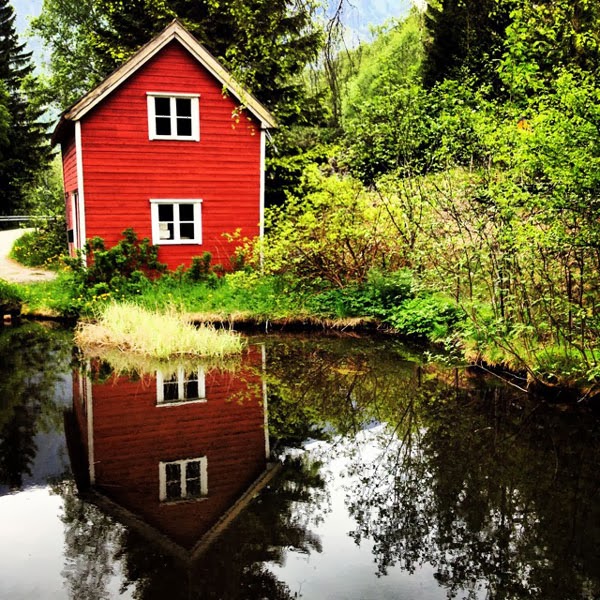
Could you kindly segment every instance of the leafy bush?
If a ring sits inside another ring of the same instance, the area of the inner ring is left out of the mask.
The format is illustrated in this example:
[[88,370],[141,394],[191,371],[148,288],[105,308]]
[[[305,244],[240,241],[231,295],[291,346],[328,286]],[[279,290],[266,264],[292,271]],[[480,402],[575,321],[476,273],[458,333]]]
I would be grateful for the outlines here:
[[26,266],[35,267],[56,268],[60,266],[61,261],[67,250],[66,224],[64,218],[58,218],[45,223],[33,231],[24,233],[14,244],[10,254],[13,259]]
[[66,258],[64,262],[72,269],[72,298],[61,311],[71,316],[89,312],[98,303],[113,297],[122,299],[140,294],[150,285],[151,281],[166,271],[166,266],[158,261],[158,249],[146,238],[139,240],[132,228],[123,231],[123,239],[116,245],[107,249],[103,240],[97,236],[86,243],[84,251],[89,266],[84,265],[81,252],[75,258]]
[[186,281],[194,283],[201,282],[206,282],[217,277],[215,275],[211,270],[211,264],[212,256],[210,252],[205,252],[200,256],[195,256],[193,257],[189,268],[185,271],[184,276]]
[[305,174],[303,184],[306,191],[297,197],[290,197],[285,207],[271,210],[269,214],[269,232],[264,245],[264,266],[267,273],[287,276],[306,281],[321,280],[339,288],[354,284],[364,284],[370,272],[376,269],[393,271],[404,265],[404,254],[391,214],[393,207],[378,195],[368,191],[357,181],[348,177],[324,176],[314,164]]
[[131,227],[122,232],[123,239],[114,246],[107,249],[102,238],[96,237],[88,241],[85,246],[85,253],[87,257],[89,266],[85,267],[82,262],[80,256],[69,260],[68,262],[75,272],[80,274],[83,282],[89,285],[100,283],[109,283],[115,278],[128,278],[135,272],[141,272],[147,276],[156,276],[166,272],[166,265],[158,261],[158,247],[151,244],[148,238],[138,240],[137,235]]
[[24,213],[36,217],[32,225],[37,229],[33,232],[24,234],[14,245],[11,256],[20,263],[32,267],[59,267],[61,256],[66,253],[67,243],[63,184],[62,161],[60,156],[56,155],[49,166],[37,172],[33,180],[27,182],[24,187],[24,204],[21,208]]
[[328,288],[311,297],[307,304],[309,309],[317,314],[335,317],[364,317],[368,316],[380,318],[385,316],[398,305],[408,298],[412,297],[412,273],[406,269],[390,273],[383,273],[377,270],[372,270],[368,275],[366,282],[362,284],[352,284],[342,288]]
[[7,307],[15,306],[20,306],[22,301],[22,297],[18,287],[4,280],[0,279],[0,306]]
[[399,332],[404,335],[433,340],[438,340],[448,336],[456,325],[464,318],[464,313],[453,303],[447,299],[436,295],[430,295],[413,298],[405,301],[389,312],[385,320]]

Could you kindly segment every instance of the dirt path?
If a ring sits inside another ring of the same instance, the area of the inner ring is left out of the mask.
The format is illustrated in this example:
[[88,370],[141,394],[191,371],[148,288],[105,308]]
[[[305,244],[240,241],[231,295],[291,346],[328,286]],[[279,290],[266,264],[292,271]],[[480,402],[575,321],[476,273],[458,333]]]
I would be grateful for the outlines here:
[[32,231],[29,229],[14,229],[12,230],[0,231],[0,278],[15,283],[28,283],[52,279],[57,275],[53,272],[42,269],[25,267],[7,257],[15,241],[27,231]]

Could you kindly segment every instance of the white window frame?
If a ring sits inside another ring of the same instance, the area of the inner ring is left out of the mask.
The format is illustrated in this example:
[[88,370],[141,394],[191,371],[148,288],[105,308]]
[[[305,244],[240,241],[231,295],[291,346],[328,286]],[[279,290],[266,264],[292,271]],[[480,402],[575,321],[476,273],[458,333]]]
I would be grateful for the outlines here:
[[[148,132],[150,140],[165,140],[200,141],[199,108],[199,94],[177,93],[153,92],[147,92]],[[170,100],[171,110],[170,109],[171,129],[171,135],[159,135],[156,131],[156,121],[155,98],[165,98]],[[176,134],[177,128],[176,99],[191,99],[191,135],[187,136],[181,136]]]
[[[202,244],[202,210],[201,212],[202,199],[150,199],[151,209],[152,235],[153,244],[158,245],[165,245]],[[192,239],[180,239],[179,234],[179,226],[180,222],[179,215],[179,204],[193,204],[194,228],[195,237]],[[161,239],[161,234],[159,218],[159,205],[172,204],[174,215],[174,239]]]
[[[185,371],[183,367],[178,367],[177,374],[178,400],[165,400],[164,393],[164,389],[165,377],[163,371],[156,371],[157,400],[156,406],[178,406],[193,403],[207,403],[206,393],[205,370],[200,367],[195,371]],[[188,375],[191,373],[197,375],[198,391],[198,396],[190,399],[186,398],[185,393],[185,385],[190,379]]]
[[[207,465],[207,456],[171,461],[159,461],[159,501],[162,502],[174,503],[183,501],[202,500],[206,498],[208,494]],[[181,496],[178,498],[167,499],[167,484],[166,471],[167,465],[176,464],[180,465],[180,474]],[[186,468],[187,463],[200,462],[200,496],[188,497],[187,492]]]

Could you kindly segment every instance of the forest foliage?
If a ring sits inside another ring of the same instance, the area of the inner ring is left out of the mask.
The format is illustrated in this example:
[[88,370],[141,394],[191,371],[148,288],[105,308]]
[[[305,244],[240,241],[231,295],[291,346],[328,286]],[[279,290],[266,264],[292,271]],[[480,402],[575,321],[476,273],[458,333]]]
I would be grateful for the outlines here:
[[[492,0],[479,3],[445,0],[379,30],[372,43],[338,55],[341,97],[341,129],[335,161],[328,161],[330,173],[316,195],[297,185],[273,230],[279,256],[291,256],[287,269],[298,274],[304,264],[310,274],[316,263],[335,271],[338,285],[345,285],[372,269],[411,268],[422,289],[443,293],[468,315],[461,336],[464,351],[471,359],[506,364],[549,382],[598,378],[599,299],[599,161],[598,7],[586,1],[535,3],[524,0]],[[356,222],[363,225],[362,235],[379,248],[358,245]],[[343,200],[352,186],[360,186],[353,201]],[[345,218],[323,217],[323,205]],[[331,199],[315,201],[319,193],[329,194]],[[356,270],[356,256],[365,262]],[[328,235],[339,243],[327,244]]]
[[43,111],[38,102],[32,100],[34,83],[31,55],[18,37],[16,31],[14,10],[8,0],[0,0],[0,216],[12,215],[24,207],[30,186],[34,185],[38,171],[46,166],[49,155],[49,149],[41,116]]

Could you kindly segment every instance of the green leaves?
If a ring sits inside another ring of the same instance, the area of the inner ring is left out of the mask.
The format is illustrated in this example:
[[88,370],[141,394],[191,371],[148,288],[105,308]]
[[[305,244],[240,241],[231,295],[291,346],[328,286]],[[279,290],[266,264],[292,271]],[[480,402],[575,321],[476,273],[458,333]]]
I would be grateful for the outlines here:
[[317,277],[341,288],[349,282],[365,282],[370,271],[375,268],[396,270],[401,264],[401,255],[396,252],[397,245],[393,232],[393,225],[384,202],[376,194],[365,191],[359,182],[350,178],[326,177],[315,167],[307,169],[299,196],[290,198],[284,208],[274,209],[269,214],[269,233],[265,247],[265,268],[272,273],[287,273],[303,278]]
[[303,92],[302,71],[307,63],[315,58],[321,39],[320,29],[312,20],[314,7],[310,2],[293,4],[285,0],[203,0],[197,3],[186,0],[142,0],[126,3],[115,0],[45,0],[41,15],[32,22],[32,30],[43,39],[50,52],[50,71],[44,89],[45,95],[63,109],[89,90],[166,26],[173,18],[177,18],[251,91],[284,122],[302,113]]
[[0,197],[0,214],[5,215],[17,214],[23,207],[25,187],[32,182],[36,173],[48,161],[49,149],[43,124],[39,121],[42,110],[34,103],[30,102],[28,95],[32,74],[31,54],[25,51],[24,44],[19,43],[15,28],[15,16],[11,4],[6,0],[0,0],[0,189],[3,193]]

